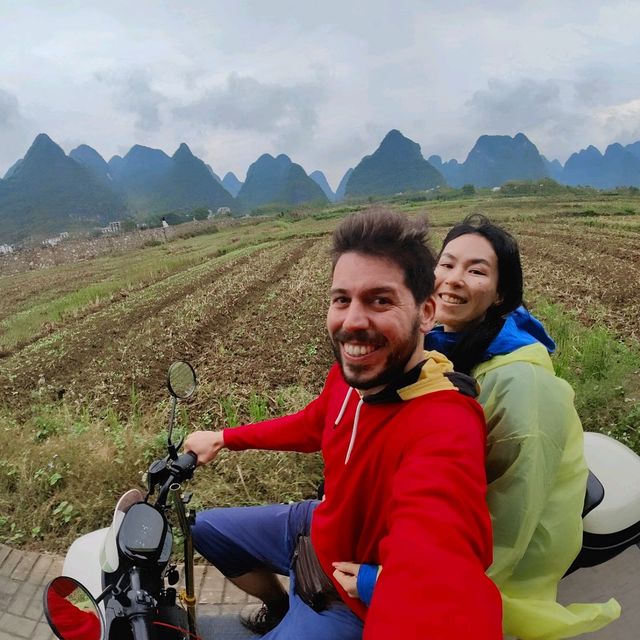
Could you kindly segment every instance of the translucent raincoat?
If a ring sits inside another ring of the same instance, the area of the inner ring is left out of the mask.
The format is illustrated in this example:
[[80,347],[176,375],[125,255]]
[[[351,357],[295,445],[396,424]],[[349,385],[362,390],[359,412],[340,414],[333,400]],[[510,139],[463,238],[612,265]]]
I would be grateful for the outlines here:
[[581,425],[573,404],[573,389],[563,380],[556,377],[546,348],[539,341],[503,355],[497,355],[477,366],[472,373],[481,385],[479,401],[484,408],[488,431],[487,473],[488,477],[488,501],[493,523],[494,561],[487,573],[501,590],[504,613],[503,628],[506,635],[526,640],[553,640],[571,637],[599,629],[620,616],[620,606],[613,598],[604,604],[575,604],[564,607],[556,602],[557,585],[579,551],[582,538],[581,512],[584,498],[587,470],[583,454],[583,435]]

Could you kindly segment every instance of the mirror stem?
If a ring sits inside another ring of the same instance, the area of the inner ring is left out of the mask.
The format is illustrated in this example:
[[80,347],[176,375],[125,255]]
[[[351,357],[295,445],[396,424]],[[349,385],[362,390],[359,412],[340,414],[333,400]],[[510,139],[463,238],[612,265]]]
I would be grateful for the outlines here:
[[114,589],[114,585],[113,584],[109,584],[104,590],[96,599],[96,603],[98,604]]
[[174,446],[172,442],[172,432],[175,419],[177,400],[176,396],[172,396],[171,411],[169,420],[168,431],[168,441],[167,441],[170,458],[173,460],[177,459],[177,453]]

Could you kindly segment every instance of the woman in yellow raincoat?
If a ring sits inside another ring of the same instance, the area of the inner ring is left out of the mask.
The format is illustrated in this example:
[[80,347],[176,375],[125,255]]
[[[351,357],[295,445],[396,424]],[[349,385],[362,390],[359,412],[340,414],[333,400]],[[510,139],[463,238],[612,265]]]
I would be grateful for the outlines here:
[[[473,375],[481,386],[478,400],[484,409],[488,432],[487,467],[488,490],[487,497],[492,519],[494,540],[494,562],[487,572],[501,591],[503,602],[503,627],[505,635],[525,640],[558,640],[597,630],[620,616],[620,607],[614,599],[604,604],[575,604],[564,607],[556,602],[558,584],[580,550],[582,539],[582,512],[588,470],[583,453],[583,431],[573,404],[574,393],[569,384],[555,375],[549,354],[556,348],[542,324],[523,307],[523,280],[518,245],[511,235],[482,216],[473,215],[451,229],[444,240],[436,270],[436,317],[440,325],[426,336],[425,348],[439,351],[450,357],[457,371]],[[377,568],[336,562],[336,577],[365,601],[372,596]]]

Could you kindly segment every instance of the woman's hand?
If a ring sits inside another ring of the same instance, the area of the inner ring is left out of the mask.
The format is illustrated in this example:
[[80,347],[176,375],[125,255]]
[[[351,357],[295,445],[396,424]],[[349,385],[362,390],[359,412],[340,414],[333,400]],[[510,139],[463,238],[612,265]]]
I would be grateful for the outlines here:
[[197,456],[198,465],[206,464],[212,461],[220,450],[224,447],[224,439],[222,431],[196,431],[188,436],[185,441],[184,446],[185,451],[190,451]]
[[334,562],[332,564],[334,568],[333,576],[351,598],[358,598],[359,596],[357,588],[357,577],[361,564],[350,562]]

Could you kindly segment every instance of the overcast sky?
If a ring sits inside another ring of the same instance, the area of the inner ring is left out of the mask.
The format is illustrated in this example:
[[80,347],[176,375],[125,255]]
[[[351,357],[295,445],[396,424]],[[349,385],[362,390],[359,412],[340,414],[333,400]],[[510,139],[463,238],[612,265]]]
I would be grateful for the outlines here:
[[612,142],[627,144],[640,139],[640,1],[596,0],[485,0],[327,0],[312,3],[299,0],[138,0],[72,1],[0,0],[0,175],[25,153],[37,133],[45,132],[68,152],[80,143],[90,144],[107,160],[114,154],[124,155],[134,143],[162,149],[171,155],[183,140],[222,177],[230,169],[243,181],[248,166],[263,153],[285,153],[308,171],[324,170],[333,188],[347,169],[376,149],[383,136],[394,127],[421,145],[424,157],[434,154],[463,161],[480,134],[526,134],[548,158],[564,162],[571,153],[592,144],[603,150]]

